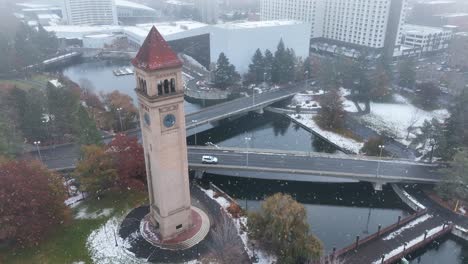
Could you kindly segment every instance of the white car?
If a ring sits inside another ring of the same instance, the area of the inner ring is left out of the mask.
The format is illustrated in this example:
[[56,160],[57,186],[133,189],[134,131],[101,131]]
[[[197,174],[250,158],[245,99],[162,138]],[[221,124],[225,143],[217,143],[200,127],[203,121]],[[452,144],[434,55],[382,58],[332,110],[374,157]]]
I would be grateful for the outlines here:
[[202,156],[202,163],[211,164],[217,164],[218,162],[218,158],[214,156]]

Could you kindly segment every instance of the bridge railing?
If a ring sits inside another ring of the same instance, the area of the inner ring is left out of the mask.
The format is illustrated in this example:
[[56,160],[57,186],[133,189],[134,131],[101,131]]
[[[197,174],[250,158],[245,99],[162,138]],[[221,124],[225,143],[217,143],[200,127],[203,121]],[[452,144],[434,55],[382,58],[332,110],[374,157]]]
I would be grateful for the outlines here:
[[423,248],[434,241],[435,240],[449,233],[450,233],[454,226],[455,225],[451,223],[449,224],[444,224],[443,228],[438,232],[430,236],[426,237],[420,242],[403,250],[398,254],[394,256],[387,259],[383,255],[383,261],[380,263],[384,264],[388,264],[395,263],[410,253],[422,248]]
[[356,242],[348,246],[337,251],[332,252],[327,258],[328,259],[333,260],[337,258],[341,257],[351,251],[358,250],[360,246],[367,244],[397,229],[402,226],[403,226],[417,218],[427,213],[427,209],[423,209],[425,210],[420,210],[413,214],[403,219],[399,217],[397,222],[393,224],[382,229],[380,229],[380,225],[378,231],[372,234],[361,240],[357,236]]

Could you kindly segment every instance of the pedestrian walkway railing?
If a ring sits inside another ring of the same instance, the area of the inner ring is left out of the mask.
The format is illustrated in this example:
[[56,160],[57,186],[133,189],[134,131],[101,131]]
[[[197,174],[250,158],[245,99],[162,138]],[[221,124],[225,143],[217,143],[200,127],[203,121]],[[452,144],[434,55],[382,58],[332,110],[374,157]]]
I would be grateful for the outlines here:
[[451,232],[454,226],[452,222],[448,224],[444,224],[441,230],[438,232],[432,235],[428,236],[424,236],[424,239],[418,243],[414,245],[407,247],[409,248],[403,247],[402,251],[396,255],[391,257],[387,259],[386,260],[385,255],[383,255],[380,263],[382,264],[386,264],[395,263],[410,253],[422,248],[423,248],[434,241],[435,240]]
[[403,219],[399,215],[397,222],[393,224],[382,229],[380,224],[378,227],[378,231],[362,239],[357,235],[354,243],[337,251],[335,247],[332,253],[328,256],[326,258],[332,261],[343,256],[352,251],[356,251],[364,245],[374,241],[387,234],[407,224],[417,218],[427,213],[427,209],[423,209],[425,210],[420,210],[413,214]]

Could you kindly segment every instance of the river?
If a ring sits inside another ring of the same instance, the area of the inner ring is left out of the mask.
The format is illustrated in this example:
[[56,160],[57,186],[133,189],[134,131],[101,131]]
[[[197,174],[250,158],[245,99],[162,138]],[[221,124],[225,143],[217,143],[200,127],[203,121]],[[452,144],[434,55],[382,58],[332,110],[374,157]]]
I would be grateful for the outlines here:
[[[370,184],[362,183],[311,183],[242,179],[217,175],[209,175],[204,179],[218,185],[235,198],[244,206],[251,210],[257,210],[265,196],[280,192],[290,194],[305,206],[312,232],[321,239],[327,252],[334,247],[340,248],[354,242],[356,235],[363,237],[377,230],[378,223],[385,227],[395,222],[398,216],[404,216],[409,213],[408,209],[390,189],[385,188],[383,192],[374,192]],[[342,154],[331,146],[283,117],[271,114],[258,115],[252,114],[236,120],[224,122],[219,126],[198,135],[188,138],[188,143],[202,145],[208,142],[226,147],[241,147],[319,152]],[[136,96],[133,90],[135,86],[135,80],[133,75],[118,77],[113,75],[112,70],[125,66],[131,66],[128,62],[93,61],[70,66],[63,70],[63,74],[79,84],[81,79],[88,79],[93,85],[97,93],[116,90],[129,95],[135,100]],[[429,247],[422,251],[417,252],[411,257],[410,263],[434,264],[438,263],[457,264],[468,263],[468,249],[465,244],[450,238],[435,242]],[[193,112],[203,108],[199,105],[185,102],[185,109],[187,113]]]

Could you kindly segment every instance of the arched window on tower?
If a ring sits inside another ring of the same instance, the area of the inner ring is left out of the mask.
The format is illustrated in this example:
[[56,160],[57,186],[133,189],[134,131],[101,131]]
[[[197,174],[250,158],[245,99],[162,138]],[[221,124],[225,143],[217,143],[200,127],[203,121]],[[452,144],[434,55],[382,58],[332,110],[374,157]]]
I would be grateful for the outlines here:
[[158,95],[159,96],[163,95],[163,86],[162,81],[159,81],[157,85]]
[[164,80],[164,92],[165,94],[169,94],[169,90],[170,92],[169,87],[169,82],[166,78],[166,80]]
[[170,81],[170,85],[171,93],[175,93],[176,91],[176,87],[175,80],[173,77]]
[[146,80],[143,80],[143,83],[142,90],[145,95],[147,95],[147,85]]

